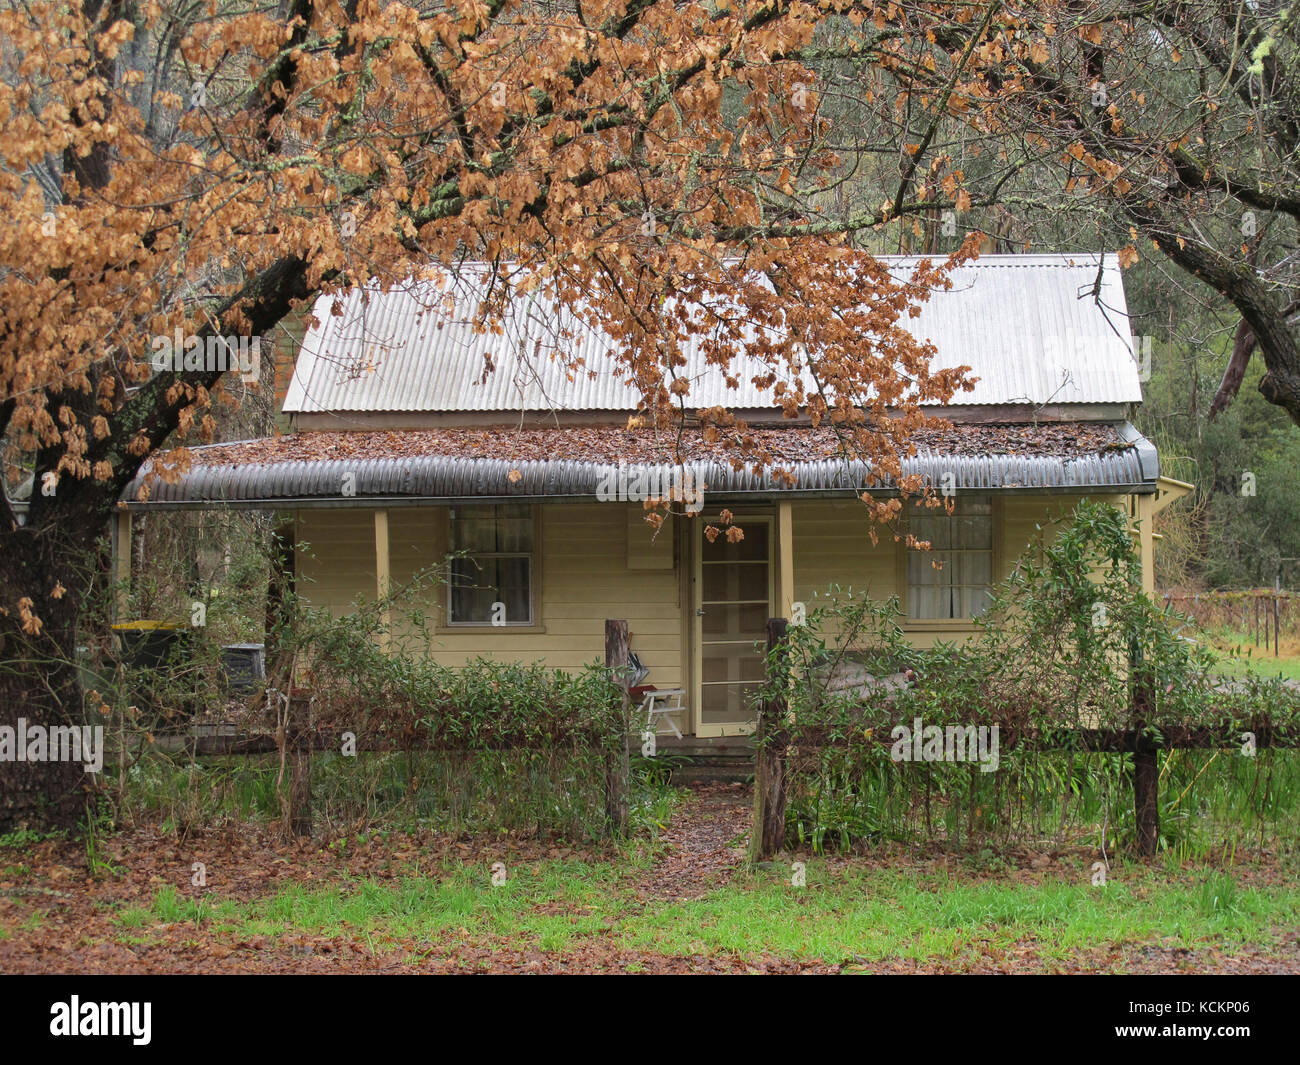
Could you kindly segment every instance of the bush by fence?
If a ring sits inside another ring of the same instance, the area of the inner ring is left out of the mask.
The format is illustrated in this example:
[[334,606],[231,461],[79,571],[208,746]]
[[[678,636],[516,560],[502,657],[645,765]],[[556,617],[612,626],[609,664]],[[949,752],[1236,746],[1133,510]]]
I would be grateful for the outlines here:
[[[463,831],[506,828],[583,838],[626,827],[632,778],[627,751],[628,710],[619,662],[568,672],[512,661],[479,659],[451,669],[426,654],[432,642],[418,605],[422,592],[438,585],[438,572],[429,570],[381,600],[358,600],[345,616],[317,608],[283,587],[266,641],[270,649],[266,689],[235,699],[220,683],[220,648],[203,631],[190,634],[183,655],[146,667],[97,669],[93,702],[111,734],[113,753],[101,792],[118,819],[161,812],[165,823],[181,831],[210,822],[219,810],[264,817],[272,795],[287,828],[303,835],[321,820],[335,826],[373,819],[428,823]],[[195,718],[229,722],[230,736],[188,735]],[[612,653],[626,665],[626,626],[614,633]],[[198,755],[226,753],[225,762]],[[176,729],[159,728],[175,718]]]
[[[1300,776],[1292,753],[1265,750],[1300,735],[1300,693],[1279,682],[1252,677],[1229,687],[1217,676],[1212,654],[1179,638],[1180,620],[1140,591],[1139,565],[1123,515],[1113,507],[1085,503],[1052,540],[1045,537],[1028,551],[1000,586],[968,642],[918,650],[906,641],[896,601],[876,602],[836,588],[802,626],[773,625],[760,740],[756,851],[769,855],[787,839],[821,848],[886,837],[913,842],[1082,842],[1105,852],[1119,843],[1150,854],[1158,844],[1162,793],[1166,844],[1195,837],[1198,846],[1237,835],[1293,838],[1300,819]],[[1183,748],[1165,763],[1166,778],[1159,789],[1158,751]],[[1212,809],[1223,815],[1208,833],[1204,817]]]

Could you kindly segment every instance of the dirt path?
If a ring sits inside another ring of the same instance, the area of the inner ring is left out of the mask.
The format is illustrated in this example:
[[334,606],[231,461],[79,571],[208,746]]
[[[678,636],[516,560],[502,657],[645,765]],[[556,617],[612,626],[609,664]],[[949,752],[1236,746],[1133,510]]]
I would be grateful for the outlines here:
[[752,793],[746,785],[739,783],[697,784],[674,812],[671,822],[659,838],[663,851],[637,889],[644,899],[685,900],[698,898],[729,882],[746,858],[746,847],[752,807]]

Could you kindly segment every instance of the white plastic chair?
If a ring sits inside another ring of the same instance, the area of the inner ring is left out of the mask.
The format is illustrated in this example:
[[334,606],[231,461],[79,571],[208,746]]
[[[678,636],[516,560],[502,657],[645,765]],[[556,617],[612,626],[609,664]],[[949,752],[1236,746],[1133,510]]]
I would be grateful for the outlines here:
[[644,731],[657,735],[670,732],[679,739],[683,739],[683,734],[673,718],[673,714],[684,714],[686,708],[684,703],[685,689],[653,689],[645,693],[641,706],[645,722]]

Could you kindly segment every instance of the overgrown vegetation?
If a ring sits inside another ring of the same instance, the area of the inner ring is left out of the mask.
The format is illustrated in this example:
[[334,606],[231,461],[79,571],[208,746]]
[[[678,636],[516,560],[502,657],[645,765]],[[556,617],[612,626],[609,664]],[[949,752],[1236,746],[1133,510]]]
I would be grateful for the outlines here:
[[[1093,752],[1069,741],[1079,730],[1152,726],[1220,729],[1222,749],[1170,752],[1161,770],[1163,844],[1178,853],[1206,855],[1294,839],[1300,826],[1300,761],[1291,750],[1263,748],[1247,759],[1234,744],[1261,721],[1295,729],[1299,713],[1295,691],[1187,640],[1184,621],[1143,594],[1126,518],[1113,507],[1084,503],[1069,522],[1047,528],[996,593],[970,641],[918,650],[906,641],[895,601],[881,603],[835,588],[790,637],[788,697],[793,713],[789,839],[818,851],[890,840],[1001,850],[1028,841],[1080,845],[1110,857],[1134,838],[1130,755]],[[195,632],[183,656],[154,670],[102,669],[101,704],[114,743],[100,791],[111,822],[154,818],[181,836],[226,819],[272,821],[285,815],[287,779],[283,754],[197,760],[178,742],[158,742],[160,719],[143,714],[142,682],[153,705],[240,712],[244,731],[284,737],[288,692],[312,697],[308,727],[334,739],[312,762],[312,792],[317,826],[330,834],[383,823],[476,834],[500,830],[585,840],[603,834],[607,758],[625,736],[612,681],[599,663],[572,675],[531,664],[481,659],[459,668],[440,664],[427,653],[437,645],[419,608],[440,575],[424,572],[383,600],[358,600],[342,618],[283,588],[270,632],[272,695],[257,691],[232,698],[221,683],[219,643],[251,625],[257,600],[265,608],[265,559],[234,557],[211,583],[207,629]],[[996,773],[975,761],[896,761],[894,728],[921,720],[923,728],[999,728]],[[654,759],[633,762],[633,827],[658,821],[668,776]],[[829,690],[846,668],[906,677],[887,697],[863,698],[860,687]],[[1023,740],[1054,731],[1064,750],[1035,750]],[[1229,689],[1223,674],[1240,674]]]
[[775,655],[766,698],[785,697],[790,715],[776,737],[790,752],[789,838],[817,850],[885,839],[958,845],[1048,842],[1088,846],[1106,857],[1131,842],[1135,831],[1131,786],[1132,754],[1093,752],[1084,740],[1105,730],[1212,728],[1222,741],[1221,749],[1170,752],[1161,771],[1164,846],[1205,854],[1215,848],[1293,843],[1300,825],[1300,761],[1293,750],[1261,750],[1243,757],[1242,735],[1267,724],[1294,734],[1300,722],[1300,694],[1275,679],[1250,674],[1230,687],[1223,683],[1214,653],[1180,638],[1181,620],[1141,592],[1137,559],[1124,515],[1112,506],[1084,502],[1068,522],[1045,530],[1000,586],[971,640],[919,650],[905,640],[896,601],[879,602],[836,588],[803,625],[789,629],[788,656]]
[[427,653],[436,645],[422,612],[413,607],[423,589],[439,582],[438,572],[431,571],[418,575],[388,599],[356,602],[354,611],[341,617],[289,595],[283,621],[271,638],[281,654],[300,667],[311,693],[315,727],[355,733],[359,740],[385,739],[409,751],[419,746],[478,749],[502,746],[556,749],[588,745],[603,751],[622,739],[626,725],[616,707],[617,689],[604,667],[596,663],[577,674],[548,669],[539,664],[480,658],[452,667],[441,664]]
[[[85,826],[158,817],[164,830],[182,835],[230,819],[274,820],[287,814],[286,732],[293,727],[331,738],[334,747],[314,757],[311,786],[316,823],[330,833],[380,822],[460,832],[510,831],[585,839],[605,833],[605,774],[626,730],[610,674],[599,662],[572,674],[530,663],[479,659],[454,669],[428,656],[434,642],[419,604],[442,577],[437,568],[419,574],[383,598],[358,599],[344,616],[312,605],[282,578],[267,602],[277,544],[267,523],[227,516],[231,521],[212,524],[214,548],[194,555],[192,539],[156,537],[179,546],[154,560],[148,581],[135,581],[128,611],[170,628],[140,631],[166,633],[173,651],[158,662],[132,661],[110,633],[108,596],[98,614],[88,615],[82,667],[91,709],[109,734],[111,754]],[[276,737],[279,754],[198,759],[182,736],[193,721],[233,722],[245,736]],[[230,691],[222,665],[221,644],[266,631],[268,680],[250,690]],[[631,826],[652,820],[666,783],[651,765],[637,761],[630,782]],[[196,606],[202,606],[203,625],[190,624]],[[181,515],[175,523],[182,534],[190,523]]]
[[[602,764],[585,748],[549,752],[536,749],[490,751],[362,752],[353,758],[330,752],[313,759],[311,784],[315,825],[321,838],[332,839],[379,828],[487,836],[500,833],[583,841],[606,835]],[[283,815],[284,783],[277,754],[182,760],[160,754],[143,759],[128,772],[126,819],[156,823],[162,832],[184,838],[224,824],[275,824]],[[674,792],[665,774],[646,761],[632,761],[629,833],[656,832],[667,821]]]

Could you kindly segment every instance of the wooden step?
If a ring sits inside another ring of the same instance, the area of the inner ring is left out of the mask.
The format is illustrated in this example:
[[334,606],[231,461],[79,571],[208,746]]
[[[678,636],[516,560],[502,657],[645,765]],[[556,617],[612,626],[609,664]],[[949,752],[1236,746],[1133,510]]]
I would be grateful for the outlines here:
[[755,761],[753,739],[747,736],[725,737],[708,737],[686,736],[680,739],[672,736],[659,736],[656,740],[656,758],[662,758],[672,769],[672,783],[745,782],[753,778]]

